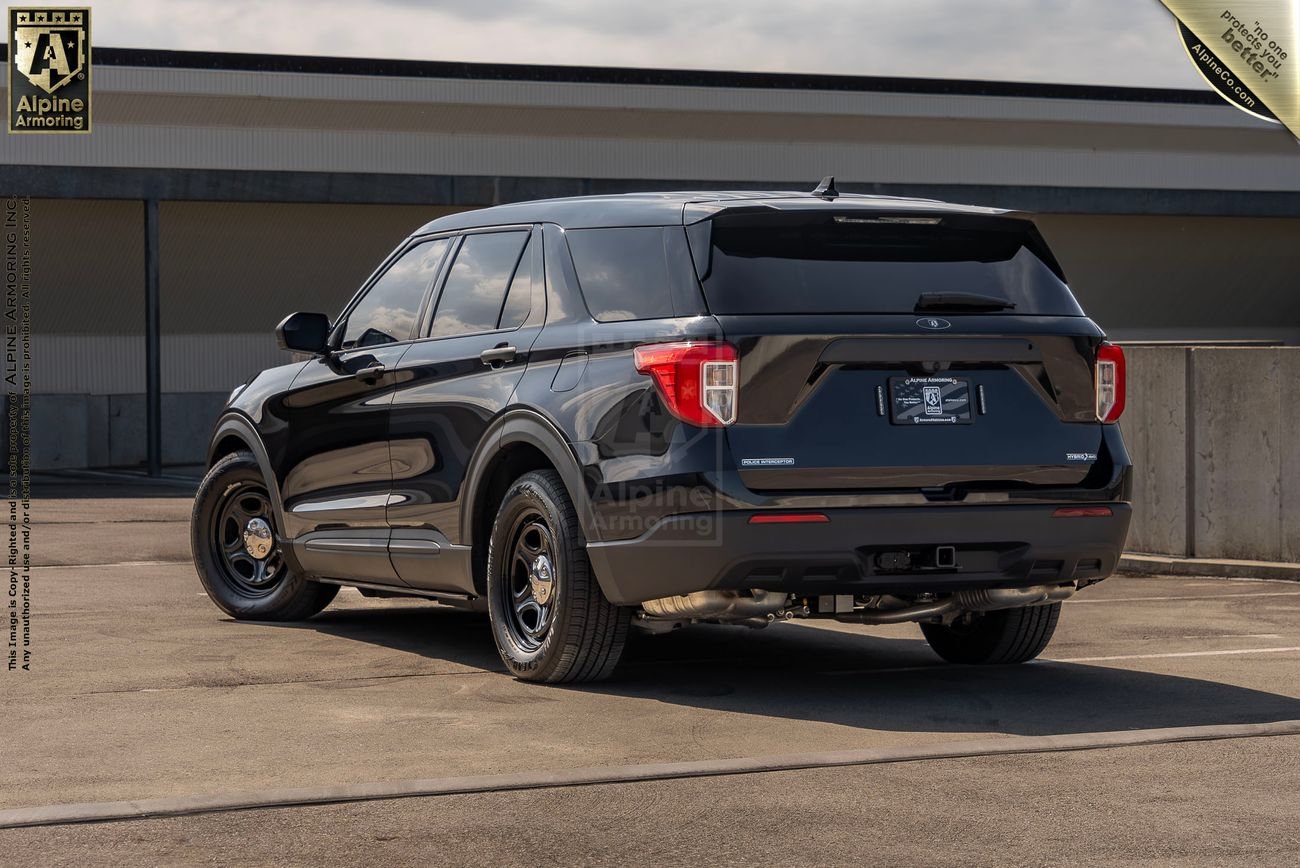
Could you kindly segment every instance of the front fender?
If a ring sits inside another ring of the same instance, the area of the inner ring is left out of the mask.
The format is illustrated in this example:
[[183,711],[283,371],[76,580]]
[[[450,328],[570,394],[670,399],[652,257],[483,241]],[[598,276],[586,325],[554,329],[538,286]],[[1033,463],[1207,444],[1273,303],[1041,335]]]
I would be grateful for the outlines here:
[[263,476],[270,498],[277,527],[285,527],[281,495],[273,473],[269,455],[260,435],[249,418],[237,412],[228,410],[217,422],[208,448],[208,463],[209,467],[228,450],[222,446],[229,443],[232,438],[239,441],[255,457]]

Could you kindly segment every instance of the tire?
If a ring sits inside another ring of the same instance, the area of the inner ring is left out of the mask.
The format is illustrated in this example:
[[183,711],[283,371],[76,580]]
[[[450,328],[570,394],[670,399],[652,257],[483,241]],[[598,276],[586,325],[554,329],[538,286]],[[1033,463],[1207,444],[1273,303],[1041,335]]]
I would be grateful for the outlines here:
[[523,474],[505,493],[492,529],[489,546],[487,586],[491,626],[500,656],[509,671],[520,680],[551,683],[595,682],[609,677],[619,662],[627,640],[631,611],[607,601],[592,571],[577,514],[558,473],[544,469]]
[[[191,519],[191,542],[193,559],[200,580],[210,599],[227,614],[239,620],[279,621],[302,621],[322,611],[336,595],[339,587],[311,581],[291,571],[280,549],[281,544],[264,478],[254,456],[245,450],[222,457],[209,471],[197,489]],[[245,545],[242,531],[252,519],[261,519],[269,530],[268,551],[263,557],[255,557]]]
[[977,615],[967,624],[959,622],[949,625],[923,623],[920,628],[932,649],[947,662],[965,664],[1014,664],[1032,660],[1044,650],[1052,638],[1059,618],[1061,606],[1059,602],[1048,605],[1014,608]]

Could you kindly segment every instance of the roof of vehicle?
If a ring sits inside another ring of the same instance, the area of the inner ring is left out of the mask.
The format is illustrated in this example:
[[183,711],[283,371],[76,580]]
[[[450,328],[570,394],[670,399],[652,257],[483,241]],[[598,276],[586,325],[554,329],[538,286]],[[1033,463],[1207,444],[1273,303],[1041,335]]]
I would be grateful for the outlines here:
[[893,196],[844,193],[825,198],[805,192],[781,191],[688,191],[633,193],[550,199],[515,203],[468,211],[439,218],[423,226],[415,235],[445,231],[503,225],[547,222],[557,224],[566,229],[690,224],[725,211],[744,209],[801,210],[813,209],[854,210],[995,216],[1015,213],[1002,209],[948,203],[937,200]]

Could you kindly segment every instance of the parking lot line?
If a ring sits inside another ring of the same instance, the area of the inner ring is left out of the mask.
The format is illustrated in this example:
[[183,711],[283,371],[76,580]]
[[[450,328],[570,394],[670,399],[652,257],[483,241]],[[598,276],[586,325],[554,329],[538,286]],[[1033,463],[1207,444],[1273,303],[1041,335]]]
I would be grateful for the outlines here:
[[1300,645],[1289,647],[1272,647],[1245,649],[1195,651],[1085,657],[1052,659],[1046,662],[1069,663],[1081,663],[1163,658],[1202,657],[1224,656],[1269,653],[1295,652],[1300,651]]
[[1300,596],[1300,591],[1280,591],[1276,592],[1242,593],[1234,593],[1211,595],[1165,596],[1155,597],[1097,598],[1075,598],[1065,601],[1066,605],[1116,603],[1151,602],[1178,602],[1188,600],[1207,600],[1260,597]]
[[1300,735],[1300,719],[1267,723],[1196,726],[1039,736],[1009,737],[929,745],[618,766],[279,789],[261,791],[16,808],[0,812],[0,829],[148,819],[244,810],[367,801],[709,777],[919,761],[1104,749],[1199,741]]
[[139,567],[170,566],[192,564],[192,560],[187,559],[183,560],[159,560],[92,563],[62,564],[52,564],[32,565],[31,570],[60,570],[94,568]]

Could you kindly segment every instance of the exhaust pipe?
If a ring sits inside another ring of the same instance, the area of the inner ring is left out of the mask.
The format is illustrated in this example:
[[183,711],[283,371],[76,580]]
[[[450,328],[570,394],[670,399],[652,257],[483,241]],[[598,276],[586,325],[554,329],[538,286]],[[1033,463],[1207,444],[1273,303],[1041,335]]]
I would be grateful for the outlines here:
[[671,620],[708,620],[747,621],[753,619],[761,619],[765,622],[774,618],[786,608],[788,593],[754,589],[747,592],[736,590],[709,590],[645,601],[641,604],[646,614],[652,618]]
[[836,620],[844,622],[879,625],[925,620],[957,612],[959,607],[952,597],[945,600],[892,609],[868,610],[835,616]]
[[1067,599],[1075,593],[1076,584],[1072,582],[1064,585],[1044,585],[1012,589],[982,589],[961,591],[943,600],[891,609],[868,609],[837,615],[835,619],[843,622],[878,625],[930,620],[965,611],[981,613],[1028,606],[1045,605]]
[[1075,593],[1076,584],[1072,582],[1064,585],[1042,585],[1025,588],[1003,589],[983,589],[959,591],[954,597],[961,608],[971,611],[983,612],[1037,605],[1044,605],[1067,599]]

